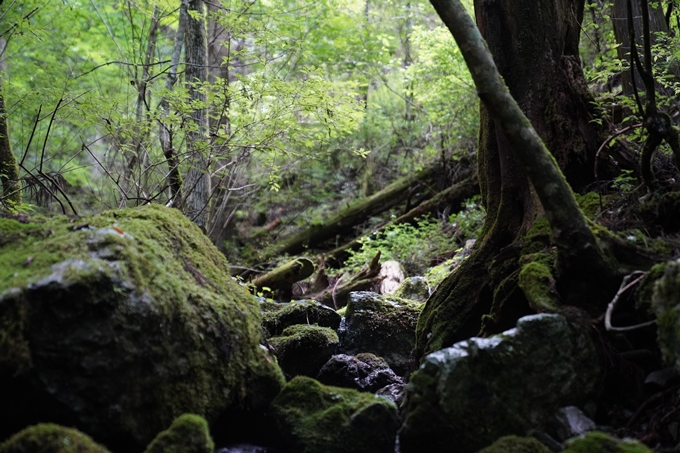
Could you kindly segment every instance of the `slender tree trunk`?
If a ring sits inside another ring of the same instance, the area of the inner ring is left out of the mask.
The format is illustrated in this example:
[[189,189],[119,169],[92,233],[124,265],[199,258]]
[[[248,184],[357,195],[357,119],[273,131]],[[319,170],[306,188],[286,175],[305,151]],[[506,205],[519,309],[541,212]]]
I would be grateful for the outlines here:
[[13,205],[18,205],[22,203],[21,188],[19,180],[19,168],[11,147],[9,136],[7,121],[7,116],[4,93],[4,85],[6,70],[6,64],[4,54],[7,45],[7,41],[3,38],[0,38],[0,49],[3,53],[0,56],[0,180],[2,187],[2,196],[0,206],[7,202]]
[[[517,316],[531,312],[526,299],[515,283],[521,248],[519,240],[543,210],[551,228],[553,242],[558,248],[558,268],[565,286],[561,287],[563,302],[580,305],[597,302],[599,294],[582,300],[584,285],[599,277],[606,284],[609,269],[564,177],[557,164],[564,170],[572,185],[581,188],[592,180],[592,166],[598,134],[593,128],[587,102],[587,92],[578,61],[579,26],[583,11],[583,1],[538,2],[526,0],[475,1],[478,32],[459,0],[430,0],[454,36],[471,71],[482,102],[478,161],[481,192],[487,208],[486,224],[472,254],[432,295],[420,317],[417,332],[417,353],[422,354],[436,350],[483,331],[498,331],[514,324]],[[488,50],[479,31],[487,37]]]
[[[168,125],[162,120],[168,115],[170,107],[167,98],[162,98],[159,104],[161,111],[161,118],[159,122],[159,138],[164,155],[168,164],[169,176],[168,176],[170,192],[170,203],[172,206],[179,207],[182,201],[182,179],[179,167],[179,157],[173,143],[173,134]],[[186,25],[188,18],[187,5],[185,1],[181,1],[178,26],[173,46],[173,51],[170,66],[166,80],[165,88],[168,92],[172,90],[177,80],[177,70],[181,55]]]
[[205,228],[207,218],[210,189],[209,161],[208,125],[207,107],[205,105],[206,97],[201,85],[208,80],[208,69],[206,19],[205,5],[203,0],[188,0],[189,17],[187,23],[185,38],[186,69],[185,76],[189,87],[190,99],[198,104],[192,114],[193,127],[187,131],[187,148],[189,156],[189,168],[185,184],[186,202],[185,210],[188,216],[200,227]]

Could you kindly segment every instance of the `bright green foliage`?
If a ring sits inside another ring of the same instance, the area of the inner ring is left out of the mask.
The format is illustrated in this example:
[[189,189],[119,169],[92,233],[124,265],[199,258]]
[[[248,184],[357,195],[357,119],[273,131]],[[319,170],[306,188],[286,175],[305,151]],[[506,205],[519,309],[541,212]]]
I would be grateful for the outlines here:
[[428,263],[439,255],[450,251],[452,247],[451,236],[444,233],[441,223],[427,218],[417,220],[415,225],[404,223],[389,226],[383,231],[368,236],[362,239],[362,245],[360,250],[356,252],[351,252],[351,256],[346,263],[346,267],[358,270],[373,258],[377,252],[381,251],[381,261],[395,260],[401,263],[409,275],[422,275],[428,267]]
[[107,449],[93,441],[90,437],[75,429],[65,427],[54,424],[41,424],[29,427],[16,434],[0,445],[0,453],[110,453]]
[[160,433],[156,437],[149,445],[144,453],[212,453],[214,449],[214,444],[210,435],[207,421],[203,417],[193,414],[184,414],[174,420],[168,429]]

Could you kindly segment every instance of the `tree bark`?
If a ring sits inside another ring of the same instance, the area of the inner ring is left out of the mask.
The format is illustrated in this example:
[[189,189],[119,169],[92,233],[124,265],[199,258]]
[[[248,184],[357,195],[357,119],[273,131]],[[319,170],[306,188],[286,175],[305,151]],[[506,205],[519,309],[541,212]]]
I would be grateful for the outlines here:
[[[182,201],[182,177],[179,168],[179,157],[173,143],[173,134],[169,127],[163,120],[169,113],[169,102],[165,97],[160,100],[159,107],[161,110],[161,118],[159,121],[159,138],[164,155],[168,164],[169,176],[168,176],[170,192],[170,203],[172,206],[179,207]],[[173,51],[170,66],[165,84],[165,88],[168,92],[172,90],[177,80],[177,69],[179,64],[188,17],[187,6],[186,2],[182,1],[180,6],[178,27],[173,45]]]
[[194,127],[187,130],[187,147],[189,158],[189,167],[184,188],[186,196],[186,214],[200,227],[205,229],[207,217],[210,190],[208,129],[208,114],[206,104],[206,97],[201,85],[208,80],[208,69],[206,19],[205,4],[203,0],[188,0],[187,7],[189,14],[186,27],[185,40],[186,69],[185,76],[189,88],[190,100],[196,104],[191,116]]
[[[583,11],[583,1],[560,0],[548,3],[523,0],[474,1],[479,31],[458,0],[430,0],[452,33],[470,69],[482,102],[480,127],[479,172],[481,190],[487,211],[485,226],[471,256],[441,284],[428,301],[418,323],[416,353],[420,356],[481,332],[483,315],[498,313],[501,305],[510,319],[495,326],[499,330],[513,324],[517,317],[530,311],[524,296],[511,281],[518,271],[519,240],[543,210],[551,229],[552,239],[558,250],[558,265],[562,279],[562,301],[581,305],[584,285],[599,277],[608,282],[609,268],[560,168],[575,187],[582,188],[592,180],[591,172],[598,134],[589,121],[592,117],[585,102],[587,92],[578,60],[579,26]],[[490,44],[487,48],[479,30],[485,34]],[[596,303],[599,295],[594,295],[587,302]]]
[[5,38],[0,38],[0,49],[4,50],[0,58],[0,180],[2,187],[2,199],[0,199],[0,205],[9,203],[9,207],[21,204],[22,200],[21,187],[19,179],[19,168],[11,147],[7,122],[7,115],[5,103],[4,86],[6,63],[4,53],[7,47],[7,42]]

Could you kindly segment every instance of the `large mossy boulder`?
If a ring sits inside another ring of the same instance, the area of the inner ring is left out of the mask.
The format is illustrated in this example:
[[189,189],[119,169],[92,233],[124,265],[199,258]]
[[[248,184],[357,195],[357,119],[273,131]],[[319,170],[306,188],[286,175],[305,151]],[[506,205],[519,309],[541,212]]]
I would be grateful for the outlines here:
[[39,419],[78,427],[103,443],[119,449],[142,448],[178,416],[187,412],[201,414],[210,422],[232,409],[265,409],[285,382],[280,370],[261,342],[259,302],[228,276],[226,260],[192,222],[176,210],[152,204],[141,208],[112,211],[72,221],[64,217],[37,218],[29,224],[7,219],[0,221],[0,334],[0,401],[20,401],[17,405],[0,405],[0,440]]
[[404,422],[400,430],[400,444],[402,453],[420,452],[424,444],[429,444],[431,451],[465,453],[476,452],[503,436],[510,435],[524,436],[533,431],[543,432],[549,430],[549,425],[558,409],[567,406],[576,406],[585,410],[592,409],[601,377],[600,362],[586,327],[572,324],[559,315],[542,314],[521,318],[515,328],[491,338],[472,338],[426,356],[422,365],[412,376],[408,385],[404,405]]
[[411,353],[415,345],[415,332],[417,320],[423,305],[412,301],[391,296],[383,296],[370,292],[352,292],[349,297],[349,301],[346,308],[344,325],[340,331],[340,352],[349,355],[355,355],[359,353],[371,353],[384,358],[391,368],[398,374],[402,376],[411,370]]
[[[670,262],[663,269],[662,276],[656,280],[653,286],[652,306],[657,318],[657,327],[658,343],[665,361],[675,367],[676,371],[680,372],[680,262]],[[656,270],[654,277],[662,272],[660,268],[655,266]]]
[[290,381],[272,403],[271,412],[289,451],[299,453],[394,453],[396,434],[399,424],[396,404],[387,399],[349,389],[326,386],[311,378],[299,376]]
[[54,424],[38,424],[24,429],[0,445],[0,453],[109,453],[109,450],[93,441],[90,437],[75,429],[65,427]]
[[213,453],[214,447],[214,443],[210,435],[207,421],[203,417],[193,414],[184,414],[174,420],[170,427],[166,430],[159,433],[146,449],[144,453]]

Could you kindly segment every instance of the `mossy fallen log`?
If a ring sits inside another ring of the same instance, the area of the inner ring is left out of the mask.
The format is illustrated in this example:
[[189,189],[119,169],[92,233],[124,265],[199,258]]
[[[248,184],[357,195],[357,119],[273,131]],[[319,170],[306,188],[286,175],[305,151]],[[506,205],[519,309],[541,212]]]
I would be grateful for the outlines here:
[[[392,225],[407,223],[412,223],[418,218],[449,206],[453,208],[452,213],[460,212],[460,207],[463,202],[468,199],[479,193],[479,187],[476,172],[475,174],[467,176],[459,182],[436,194],[429,199],[421,203],[406,213],[375,229],[368,234],[374,234],[383,230]],[[362,239],[369,235],[365,235],[354,239],[335,249],[325,254],[325,262],[328,267],[340,267],[344,261],[348,258],[350,250],[356,250],[360,248]]]
[[294,283],[303,280],[312,275],[314,271],[314,264],[309,258],[300,257],[284,264],[252,280],[253,285],[260,289],[265,288],[272,290],[282,290],[286,291],[290,289]]
[[279,240],[257,257],[260,262],[267,261],[273,257],[286,254],[295,255],[339,235],[346,235],[351,228],[371,217],[386,211],[404,201],[414,192],[420,189],[427,190],[427,186],[433,182],[437,167],[429,167],[414,175],[400,179],[371,196],[353,203],[338,212],[334,215],[320,222],[313,223],[307,228],[300,232]]
[[[305,295],[305,297],[336,309],[342,308],[346,305],[350,292],[368,290],[379,284],[384,277],[379,275],[381,270],[380,257],[380,252],[378,252],[369,264],[356,274],[343,283],[342,277],[333,285],[317,293],[313,294]],[[321,268],[320,273],[325,272]]]

